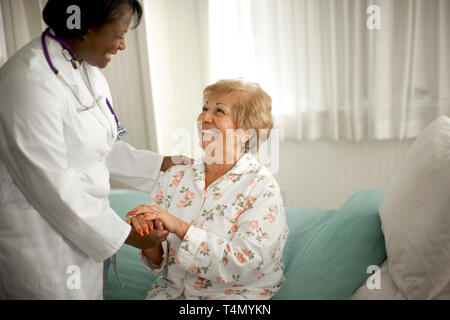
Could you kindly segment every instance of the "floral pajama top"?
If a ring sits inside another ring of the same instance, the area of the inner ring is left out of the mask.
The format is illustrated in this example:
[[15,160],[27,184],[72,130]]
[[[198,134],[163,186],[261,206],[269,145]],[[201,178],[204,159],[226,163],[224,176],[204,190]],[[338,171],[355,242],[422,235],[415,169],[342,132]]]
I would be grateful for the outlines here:
[[283,280],[283,268],[282,253],[288,234],[284,207],[280,191],[276,181],[266,168],[257,162],[254,156],[246,153],[229,172],[217,180],[205,190],[205,167],[203,163],[172,167],[160,176],[151,194],[151,203],[157,205],[191,225],[182,241],[173,233],[162,243],[164,254],[162,265],[156,266],[141,254],[141,262],[153,273],[163,274],[154,283],[148,294],[147,299],[173,299],[177,298],[196,299],[270,299],[279,289]]

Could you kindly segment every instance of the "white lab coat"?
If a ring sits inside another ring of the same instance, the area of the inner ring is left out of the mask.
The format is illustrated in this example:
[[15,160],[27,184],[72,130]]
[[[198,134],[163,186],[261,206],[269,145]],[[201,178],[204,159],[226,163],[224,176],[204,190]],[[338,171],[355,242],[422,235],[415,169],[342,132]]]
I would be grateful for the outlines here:
[[[95,93],[104,96],[99,106],[85,111],[80,111],[80,104],[72,92],[51,70],[46,62],[39,38],[32,41],[11,58],[0,70],[0,299],[103,299],[103,261],[117,252],[129,234],[131,228],[109,206],[109,175],[140,190],[150,192],[158,176],[163,157],[150,151],[140,151],[123,142],[116,142],[117,129],[115,121],[105,102],[105,96],[113,103],[106,80],[98,69],[87,65],[88,74]],[[91,105],[92,98],[80,75],[63,56],[61,46],[55,41],[47,37],[48,50],[53,63],[83,102],[84,105]]]

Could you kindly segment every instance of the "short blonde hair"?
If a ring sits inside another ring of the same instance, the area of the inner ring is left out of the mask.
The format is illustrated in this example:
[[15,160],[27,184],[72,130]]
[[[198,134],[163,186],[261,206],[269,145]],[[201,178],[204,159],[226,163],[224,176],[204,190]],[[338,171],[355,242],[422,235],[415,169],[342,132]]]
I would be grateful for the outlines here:
[[[226,79],[220,80],[213,84],[206,87],[203,92],[203,101],[205,102],[209,97],[214,95],[231,94],[233,103],[231,107],[233,119],[239,129],[247,130],[251,129],[255,130],[256,136],[254,136],[245,144],[245,153],[256,146],[256,152],[262,143],[269,138],[273,125],[273,118],[271,113],[272,107],[272,99],[257,83],[251,82],[245,82],[239,79]],[[262,131],[266,134],[259,135]]]

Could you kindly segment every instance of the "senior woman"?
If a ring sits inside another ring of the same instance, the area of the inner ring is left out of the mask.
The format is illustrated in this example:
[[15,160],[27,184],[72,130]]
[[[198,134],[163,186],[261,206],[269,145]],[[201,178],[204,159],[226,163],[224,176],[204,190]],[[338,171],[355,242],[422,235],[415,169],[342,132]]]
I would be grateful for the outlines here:
[[[136,229],[155,228],[159,230],[165,229],[171,233],[158,247],[142,250],[141,261],[154,273],[162,273],[161,277],[156,280],[147,297],[151,299],[270,299],[279,289],[283,279],[283,267],[282,252],[288,234],[283,203],[279,188],[274,178],[265,167],[260,164],[252,153],[250,142],[266,138],[260,132],[269,132],[273,127],[270,98],[256,83],[246,83],[239,80],[222,80],[204,89],[204,103],[198,119],[200,140],[205,155],[203,161],[189,166],[175,166],[159,177],[151,196],[152,205],[142,205],[127,213]],[[147,226],[148,221],[155,223]]]

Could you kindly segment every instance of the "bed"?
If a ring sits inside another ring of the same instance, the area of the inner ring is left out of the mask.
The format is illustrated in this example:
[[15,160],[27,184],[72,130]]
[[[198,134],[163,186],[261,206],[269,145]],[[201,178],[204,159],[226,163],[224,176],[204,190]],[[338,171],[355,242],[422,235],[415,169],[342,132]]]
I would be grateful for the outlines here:
[[[387,189],[373,189],[357,191],[337,210],[298,208],[286,208],[286,215],[290,232],[283,252],[285,265],[284,274],[286,280],[274,299],[294,300],[322,299],[450,299],[450,195],[450,118],[441,115],[425,128],[413,143]],[[122,289],[111,271],[105,289],[105,299],[144,299],[149,288],[155,278],[140,265],[138,250],[126,245],[118,251],[118,265],[124,284]],[[122,217],[131,209],[140,204],[148,202],[149,196],[144,193],[126,190],[112,190],[110,197],[111,207]],[[381,285],[373,286],[371,282],[377,278]]]
[[[368,271],[370,265],[380,266],[386,260],[386,253],[381,225],[377,209],[385,192],[384,188],[359,191],[348,199],[339,210],[328,210],[301,208],[286,208],[286,215],[290,233],[284,249],[285,274],[286,280],[274,299],[292,300],[303,299],[349,299],[358,288],[364,285],[367,278],[371,275]],[[139,250],[125,244],[117,253],[117,265],[123,285],[122,287],[111,268],[105,288],[105,300],[144,300],[151,285],[157,276],[150,274],[141,264],[139,258]],[[123,218],[129,210],[143,203],[148,203],[149,195],[143,192],[128,190],[112,190],[109,198],[111,207]]]

